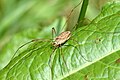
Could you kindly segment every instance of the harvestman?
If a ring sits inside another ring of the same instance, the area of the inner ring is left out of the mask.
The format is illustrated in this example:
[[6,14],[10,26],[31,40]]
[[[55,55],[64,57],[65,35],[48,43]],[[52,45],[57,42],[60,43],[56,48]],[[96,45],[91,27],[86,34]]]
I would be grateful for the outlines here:
[[70,31],[67,31],[63,32],[55,38],[55,42],[54,40],[53,45],[55,47],[59,47],[63,44],[68,40],[69,40],[71,36],[71,32]]
[[[51,57],[54,52],[56,49],[57,48],[61,47],[61,46],[67,42],[70,38],[71,36],[71,32],[70,31],[66,31],[61,33],[57,36],[56,36],[52,44],[54,47],[54,48],[51,54],[50,53],[50,58],[48,63],[51,68],[50,64],[51,58]],[[64,56],[62,55],[63,60],[67,68],[67,65],[64,59]],[[56,29],[52,28],[52,34],[54,30],[55,33],[55,30]]]
[[[65,31],[63,32],[57,36],[54,40],[52,44],[55,48],[60,47],[66,42],[70,39],[71,35],[71,32],[69,31]],[[24,44],[18,48],[14,54],[11,59],[12,60],[18,51],[19,49],[32,42],[38,41],[41,40],[42,41],[44,39],[34,39]],[[67,20],[64,25],[65,26],[70,17],[70,16],[74,10],[75,9],[82,3],[82,1],[76,5],[71,11],[67,18]],[[52,34],[54,30],[55,33],[55,30],[56,29],[52,28]],[[52,40],[53,38],[53,33],[52,35]],[[48,40],[47,39],[47,41],[48,41]]]
[[[50,62],[52,54],[53,54],[57,47],[58,49],[60,47],[67,42],[71,37],[71,32],[69,31],[65,31],[59,34],[59,35],[55,37],[54,42],[53,40],[52,44],[54,47],[54,48],[51,54],[50,53],[50,57],[49,62]],[[18,52],[18,50],[27,44],[31,43],[32,42],[41,40],[42,42],[42,39],[35,39],[31,41],[26,43],[19,47],[11,59],[12,60],[17,52]],[[81,4],[81,1],[78,5],[73,8],[70,14],[69,16],[68,14],[68,18],[66,22],[68,21],[69,17],[75,8]],[[54,31],[55,33],[55,29],[53,28],[52,28],[52,33]],[[63,56],[63,60],[66,66],[67,66],[65,61]],[[85,60],[90,61],[86,59],[82,56],[82,55],[81,53],[81,55]],[[78,42],[73,39],[74,41],[78,43]],[[65,24],[64,27],[66,24],[65,22]],[[53,34],[52,35],[53,37]],[[44,40],[43,39],[43,41],[44,41]],[[79,53],[80,53],[80,52],[79,51]]]

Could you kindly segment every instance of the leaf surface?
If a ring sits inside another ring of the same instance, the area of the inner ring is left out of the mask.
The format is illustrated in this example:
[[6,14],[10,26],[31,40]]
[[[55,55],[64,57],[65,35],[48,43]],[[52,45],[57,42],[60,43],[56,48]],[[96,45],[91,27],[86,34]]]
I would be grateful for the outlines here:
[[[71,80],[75,79],[82,80],[107,80],[120,79],[119,75],[120,73],[120,67],[119,69],[120,63],[119,59],[120,57],[119,51],[120,49],[120,4],[118,1],[117,3],[113,2],[114,3],[110,3],[104,7],[100,14],[103,17],[99,16],[87,26],[80,28],[75,31],[72,32],[72,36],[71,37],[64,45],[59,48],[54,49],[53,45],[52,44],[52,40],[48,39],[40,40],[29,45],[28,48],[23,51],[17,56],[4,68],[0,71],[0,80],[5,80],[9,79],[16,80],[14,79],[21,80],[35,80],[37,79],[42,80],[40,79],[47,80],[61,80],[59,79],[67,80]],[[113,12],[107,15],[106,10],[109,12],[112,10]],[[108,6],[113,6],[111,10],[111,7]],[[51,53],[53,55],[50,57]],[[106,15],[102,15],[102,14],[106,14]]]

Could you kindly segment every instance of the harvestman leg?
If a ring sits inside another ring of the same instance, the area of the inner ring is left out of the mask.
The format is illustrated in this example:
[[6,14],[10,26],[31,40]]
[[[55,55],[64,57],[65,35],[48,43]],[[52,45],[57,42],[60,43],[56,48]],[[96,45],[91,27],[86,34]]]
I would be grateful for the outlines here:
[[[64,58],[64,55],[62,53],[62,47],[60,47],[60,52],[61,54],[60,53],[59,56],[60,68],[62,66],[60,58],[60,55],[61,55],[62,55],[63,61],[66,67],[67,67],[67,72],[68,70],[68,68],[66,62]],[[51,62],[52,55],[56,49],[55,47],[50,55],[50,58],[48,63],[51,69],[50,61]],[[64,73],[62,72],[61,70],[62,74]]]
[[[71,10],[71,11],[69,15],[68,14],[67,19],[64,25],[65,26],[70,18],[70,17],[73,12],[82,2],[82,0]],[[62,29],[63,31],[64,26]],[[76,23],[76,25],[77,25],[77,24]]]
[[56,35],[56,31],[54,27],[52,29],[52,39],[54,39]]
[[50,55],[49,62],[48,60],[48,65],[51,67],[50,63],[51,61],[52,56],[56,49],[57,48],[53,48],[52,53]]
[[[81,54],[80,53],[81,51],[80,52],[80,47],[79,45],[79,49],[75,46],[70,44],[68,45],[63,45],[66,46],[71,46],[75,48],[79,53],[81,56],[83,58],[85,58],[83,59],[89,62],[90,62],[92,61],[87,59]],[[78,44],[79,44],[78,41],[74,40],[76,39],[70,39],[72,40]]]
[[[43,41],[48,41],[48,40],[38,39],[34,39],[20,46],[13,55],[10,61],[12,60],[20,49],[26,45],[32,43],[32,42]],[[51,40],[49,40],[49,41],[50,41]]]
[[[67,71],[69,71],[65,60],[64,56],[62,52],[62,47],[61,45],[60,49],[63,60],[64,63],[67,69]],[[63,44],[63,46],[64,46],[64,45]]]
[[68,72],[68,68],[66,62],[64,58],[64,55],[62,53],[62,45],[60,48],[59,59],[59,61],[61,69],[62,74],[63,76],[62,66],[60,58],[61,54],[62,56],[63,62],[65,65]]
[[34,41],[30,41],[20,46],[13,55],[10,61],[11,61],[20,49],[26,45]]
[[60,58],[61,54],[60,55],[61,51],[61,49],[60,47],[59,54],[59,61],[61,69],[61,72],[63,76],[62,66]]
[[[50,56],[48,62],[48,66],[50,67],[51,75],[51,79],[53,79],[53,75],[51,74],[53,74],[52,67],[51,66],[53,65],[50,65],[51,60],[52,56],[54,53],[56,49],[56,47],[53,47],[52,52],[51,54],[50,52]],[[56,32],[55,28],[52,28],[52,41],[53,39],[52,44],[54,41],[54,37],[56,36]]]
[[[86,61],[91,62],[91,61],[87,59],[81,54],[80,53],[81,51],[80,52],[80,47],[79,45],[79,49],[76,47],[77,50],[78,49],[80,55],[82,56],[80,57],[83,57]],[[79,42],[72,38],[72,40],[78,44],[79,44]]]
[[[48,64],[50,67],[51,68],[50,64],[52,56],[56,49],[55,47],[54,47],[51,54],[50,53],[50,57],[48,63]],[[56,36],[56,31],[54,27],[52,29],[52,39],[54,39],[55,34]],[[52,40],[52,42],[53,42],[53,41]]]

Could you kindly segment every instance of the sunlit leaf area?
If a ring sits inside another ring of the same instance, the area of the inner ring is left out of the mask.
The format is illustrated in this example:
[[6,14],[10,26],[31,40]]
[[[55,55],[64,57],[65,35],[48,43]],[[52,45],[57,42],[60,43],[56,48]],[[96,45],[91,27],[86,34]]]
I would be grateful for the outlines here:
[[120,0],[0,0],[0,80],[120,80]]

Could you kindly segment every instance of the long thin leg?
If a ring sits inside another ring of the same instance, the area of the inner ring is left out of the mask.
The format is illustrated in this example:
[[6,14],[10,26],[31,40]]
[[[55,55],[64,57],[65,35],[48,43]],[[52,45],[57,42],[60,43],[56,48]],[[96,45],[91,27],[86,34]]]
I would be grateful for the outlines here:
[[54,39],[56,35],[56,31],[54,27],[52,29],[52,39]]
[[53,79],[53,74],[54,74],[52,69],[52,65],[50,64],[51,62],[52,55],[53,55],[56,49],[55,47],[54,47],[51,54],[50,53],[50,57],[48,61],[48,66],[50,67],[51,75],[51,79]]
[[[42,39],[34,39],[20,46],[13,55],[10,61],[14,58],[18,51],[23,47],[26,45],[36,41],[48,41],[48,40],[42,40]],[[50,40],[49,40],[50,41]]]
[[32,40],[20,46],[13,55],[10,61],[11,61],[20,49],[26,45],[35,41]]
[[69,15],[68,14],[67,19],[62,29],[63,30],[65,26],[70,18],[70,17],[73,12],[82,2],[81,0],[71,11]]
[[48,64],[51,69],[51,65],[50,64],[52,56],[56,49],[57,48],[53,48],[52,53],[51,52],[50,57],[48,63]]
[[[53,26],[52,31],[52,39],[54,39],[54,37],[56,34],[55,28]],[[54,46],[51,54],[50,53],[50,58],[48,64],[50,67],[49,63],[50,64],[51,59],[52,55],[56,49]]]
[[[79,53],[81,56],[82,57],[87,61],[90,62],[92,61],[87,59],[81,54],[80,47],[80,45],[78,50],[79,52]],[[78,44],[80,43],[74,39],[71,39]],[[76,48],[77,48],[77,47],[76,46]]]
[[62,52],[62,45],[60,48],[60,52],[62,56],[64,64],[65,64],[67,71],[69,71],[65,60],[64,56]]
[[[39,50],[39,49],[44,47],[41,46],[40,47],[29,50],[28,50],[26,54],[25,53],[23,57],[22,55],[17,61],[20,61],[21,59],[29,57],[33,52]],[[13,66],[17,64],[15,61]],[[26,57],[27,54],[29,56]],[[30,53],[30,54],[29,55],[29,53]],[[11,62],[11,61],[10,60],[10,62]]]
[[63,76],[62,66],[60,58],[61,55],[59,51],[59,64],[60,62],[61,72]]
[[[80,47],[79,45],[79,49],[73,45],[64,45],[67,46],[73,46],[76,50],[77,48],[77,50],[83,59],[89,62],[90,62],[92,61],[87,59],[81,54]],[[75,40],[75,39],[71,39],[78,44],[79,44],[78,41]]]

